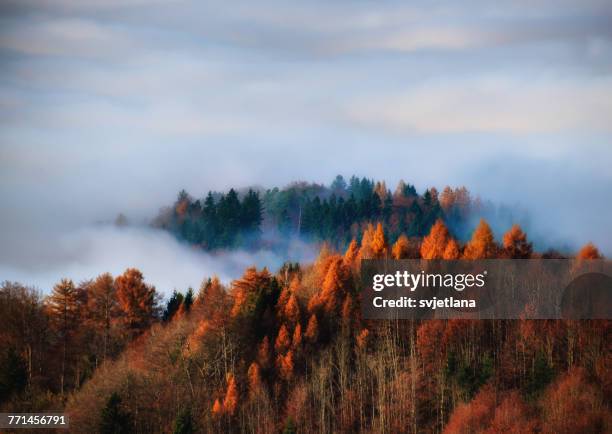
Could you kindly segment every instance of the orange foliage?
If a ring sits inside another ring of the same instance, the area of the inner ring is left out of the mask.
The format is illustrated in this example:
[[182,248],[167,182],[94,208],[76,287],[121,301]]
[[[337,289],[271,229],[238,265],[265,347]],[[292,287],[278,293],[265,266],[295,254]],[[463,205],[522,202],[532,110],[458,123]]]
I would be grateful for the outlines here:
[[359,255],[359,246],[356,240],[353,238],[348,247],[345,253],[344,258],[344,263],[349,267],[354,267],[356,263],[357,259]]
[[279,354],[277,360],[277,364],[281,378],[287,381],[291,379],[293,375],[294,367],[294,362],[293,353],[290,349],[285,356]]
[[421,255],[423,259],[442,259],[450,237],[447,227],[441,219],[438,219],[432,227],[429,234],[423,240],[421,247]]
[[494,417],[486,433],[489,434],[506,433],[513,434],[522,434],[535,433],[537,428],[537,423],[535,419],[531,418],[529,409],[525,404],[520,395],[517,391],[512,391],[501,403],[495,410]]
[[587,382],[585,372],[580,368],[574,368],[561,378],[557,383],[550,386],[543,400],[543,413],[544,417],[543,428],[545,433],[557,434],[610,432],[612,419],[603,402],[603,398],[595,386]]
[[374,229],[373,224],[369,223],[363,233],[361,244],[358,257],[359,260],[364,259],[371,259],[375,256],[372,250],[372,244],[374,237]]
[[223,411],[230,415],[234,415],[237,409],[238,405],[239,396],[237,387],[235,379],[233,375],[229,373],[228,384],[226,394],[223,403]]
[[577,256],[578,259],[602,259],[603,257],[596,246],[593,243],[589,242],[584,246],[582,247]]
[[275,349],[277,353],[284,353],[286,349],[290,346],[291,342],[288,331],[285,325],[283,324],[280,329],[275,342]]
[[366,349],[368,344],[370,333],[368,329],[363,329],[359,334],[356,339],[358,348],[363,349],[361,350]]
[[317,318],[315,314],[312,314],[309,320],[305,336],[308,341],[312,343],[314,343],[317,341],[319,332],[318,327],[318,323]]
[[371,247],[372,254],[374,258],[384,258],[387,253],[387,244],[382,223],[379,222],[376,227],[375,231],[372,238]]
[[473,234],[472,238],[468,243],[464,251],[464,257],[467,259],[482,259],[493,258],[497,255],[498,251],[491,228],[484,219],[481,219],[479,224]]
[[533,251],[532,243],[528,242],[526,235],[518,224],[514,224],[508,232],[505,233],[503,237],[503,245],[506,256],[515,259],[526,259],[530,257]]
[[259,273],[255,267],[249,267],[245,272],[242,278],[235,280],[232,284],[232,293],[234,300],[234,304],[231,311],[231,315],[234,317],[244,311],[253,308],[253,306],[247,306],[247,301],[250,295],[255,293],[263,288],[268,287],[272,281],[272,277],[266,268],[265,268]]
[[458,243],[452,238],[448,241],[448,242],[444,250],[443,255],[443,259],[448,260],[456,260],[460,258],[460,252]]
[[455,434],[469,434],[478,432],[482,432],[487,429],[494,415],[496,399],[494,390],[489,386],[484,386],[475,397],[472,401],[458,405],[450,417],[449,421],[444,430],[444,433]]
[[256,394],[260,389],[262,385],[261,375],[259,366],[257,362],[253,362],[249,367],[247,374],[249,382],[249,391],[251,395]]
[[292,324],[296,324],[300,319],[300,309],[299,304],[297,298],[295,294],[291,294],[288,301],[285,306],[284,311],[284,317],[288,322]]
[[295,328],[293,335],[292,341],[292,345],[291,343],[293,349],[297,349],[301,346],[302,340],[302,338],[301,325],[298,323]]
[[408,239],[405,234],[401,234],[400,236],[394,244],[392,248],[392,257],[397,260],[404,259],[409,257],[410,248],[410,244]]
[[222,415],[223,409],[221,403],[218,398],[214,402],[212,409],[212,413],[214,417],[218,417]]
[[148,285],[144,283],[142,272],[134,268],[129,268],[121,275],[115,279],[115,285],[119,304],[124,314],[123,317],[128,328],[134,332],[141,332],[150,325],[155,315],[156,303],[156,293],[154,287]]

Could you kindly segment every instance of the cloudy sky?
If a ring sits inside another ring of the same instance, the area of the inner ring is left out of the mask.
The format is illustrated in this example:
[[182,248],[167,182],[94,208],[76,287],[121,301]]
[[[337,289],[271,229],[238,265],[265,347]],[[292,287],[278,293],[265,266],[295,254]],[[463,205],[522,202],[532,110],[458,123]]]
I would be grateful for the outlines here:
[[152,215],[183,187],[199,197],[208,190],[255,184],[269,186],[301,179],[328,183],[337,173],[366,175],[393,184],[403,177],[422,191],[426,186],[464,185],[481,196],[530,212],[534,234],[554,242],[583,243],[592,239],[612,256],[612,169],[612,7],[608,1],[575,0],[494,2],[482,1],[372,2],[368,1],[238,2],[111,0],[41,2],[32,0],[3,1],[0,7],[0,268],[40,269],[42,245],[46,251],[58,235],[123,212],[137,219]]

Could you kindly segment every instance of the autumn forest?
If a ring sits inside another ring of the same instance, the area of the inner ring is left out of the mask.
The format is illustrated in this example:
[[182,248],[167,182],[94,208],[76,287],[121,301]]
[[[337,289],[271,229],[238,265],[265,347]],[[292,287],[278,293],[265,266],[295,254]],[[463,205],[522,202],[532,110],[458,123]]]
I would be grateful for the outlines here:
[[[317,246],[319,254],[313,263],[287,262],[278,269],[248,267],[240,278],[227,283],[214,276],[204,276],[200,288],[177,290],[165,298],[138,269],[129,268],[116,277],[106,272],[77,283],[66,276],[48,292],[17,282],[3,282],[0,291],[0,412],[64,411],[70,417],[71,433],[149,433],[153,432],[344,433],[603,433],[611,431],[612,353],[608,320],[368,320],[360,317],[360,260],[374,258],[475,259],[577,258],[591,261],[604,258],[591,242],[574,252],[537,248],[509,210],[471,196],[467,188],[429,188],[420,195],[415,187],[402,181],[392,192],[383,181],[338,177],[329,185],[294,183],[285,188],[212,191],[199,200],[182,190],[175,201],[151,220],[151,227],[168,232],[193,248],[212,252],[230,249],[288,249],[287,239],[295,237]],[[120,217],[117,224],[130,224]]]

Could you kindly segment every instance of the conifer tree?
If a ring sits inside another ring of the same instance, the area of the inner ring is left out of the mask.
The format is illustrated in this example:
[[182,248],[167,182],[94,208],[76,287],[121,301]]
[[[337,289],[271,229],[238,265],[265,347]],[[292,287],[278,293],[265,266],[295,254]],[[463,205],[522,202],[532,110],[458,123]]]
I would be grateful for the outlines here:
[[431,229],[429,234],[423,240],[421,247],[421,257],[424,259],[442,259],[450,237],[447,227],[441,219],[438,219]]
[[526,235],[518,224],[514,224],[511,228],[503,237],[503,246],[505,255],[510,258],[515,259],[528,259],[531,255],[533,251],[532,243],[528,242]]
[[410,244],[408,239],[405,234],[401,234],[400,236],[394,244],[392,250],[392,257],[397,260],[404,259],[408,258],[409,256]]
[[481,219],[479,224],[473,234],[472,238],[465,247],[464,256],[467,259],[484,259],[496,257],[498,250],[493,233],[490,227],[484,219]]

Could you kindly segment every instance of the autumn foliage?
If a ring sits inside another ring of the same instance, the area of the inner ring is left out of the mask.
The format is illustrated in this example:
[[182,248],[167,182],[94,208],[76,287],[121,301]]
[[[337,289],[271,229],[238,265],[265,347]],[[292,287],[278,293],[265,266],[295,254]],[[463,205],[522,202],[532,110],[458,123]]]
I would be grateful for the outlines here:
[[[217,278],[205,279],[187,307],[188,296],[174,298],[174,314],[163,320],[157,292],[137,269],[129,269],[115,278],[107,274],[81,284],[62,279],[47,298],[18,284],[3,283],[0,300],[0,342],[6,350],[0,358],[0,407],[3,411],[61,409],[69,414],[74,432],[97,432],[107,414],[121,415],[133,432],[172,432],[176,427],[190,426],[193,432],[277,432],[540,433],[610,432],[610,325],[608,321],[447,320],[369,321],[361,318],[359,290],[359,260],[371,258],[475,259],[540,257],[520,226],[512,226],[498,243],[490,226],[483,219],[469,236],[460,237],[443,218],[431,219],[423,237],[415,237],[400,229],[408,222],[394,219],[394,204],[438,207],[446,214],[467,212],[471,199],[465,189],[428,190],[421,198],[405,183],[392,194],[382,183],[374,188],[379,207],[389,206],[389,217],[356,226],[342,249],[327,244],[313,264],[285,264],[278,272],[250,267],[233,282],[222,282]],[[596,247],[588,244],[577,254],[582,260],[602,258]],[[191,211],[188,205],[177,204],[177,218],[187,217]]]

